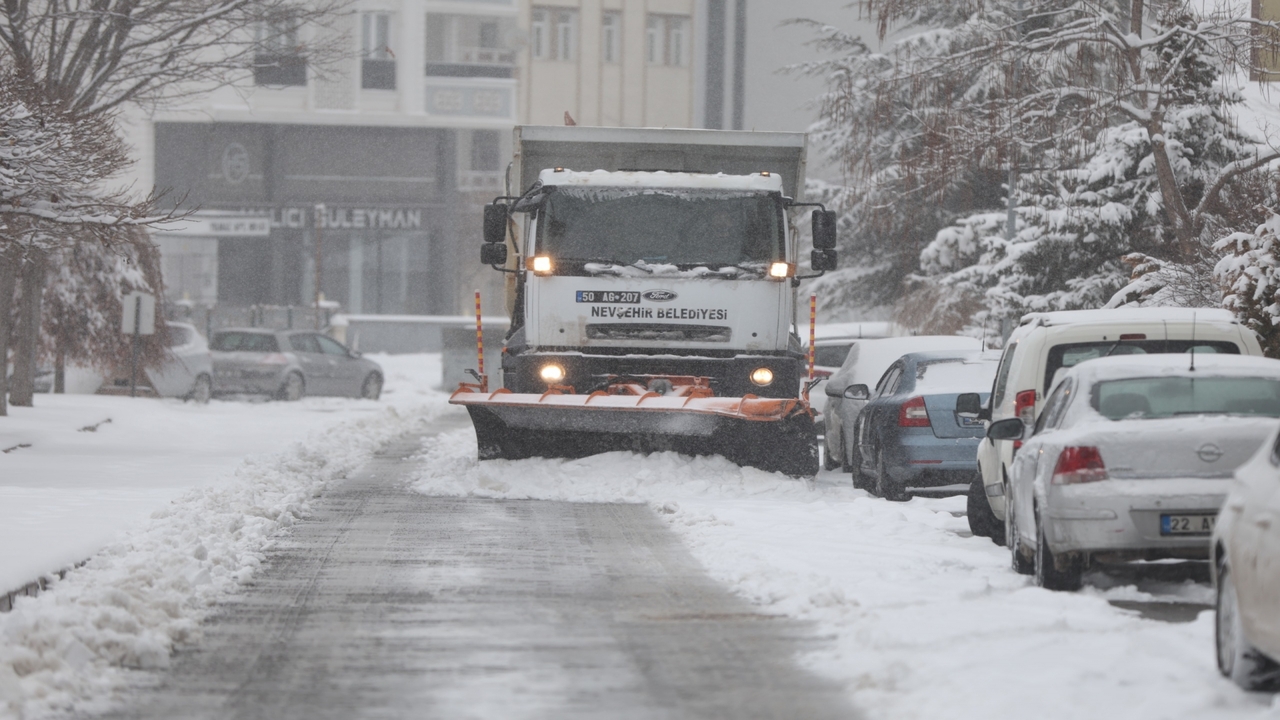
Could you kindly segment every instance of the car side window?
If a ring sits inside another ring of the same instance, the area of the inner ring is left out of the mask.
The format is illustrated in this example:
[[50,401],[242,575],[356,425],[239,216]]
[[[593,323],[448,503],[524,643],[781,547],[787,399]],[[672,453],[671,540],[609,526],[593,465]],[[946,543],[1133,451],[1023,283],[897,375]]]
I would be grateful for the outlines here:
[[1271,451],[1270,460],[1274,467],[1275,466],[1280,467],[1280,436],[1277,436],[1276,441]]
[[315,340],[314,336],[303,334],[293,335],[289,337],[289,343],[295,352],[301,352],[319,354],[321,351]]
[[997,374],[992,394],[992,408],[999,407],[1003,402],[1007,384],[1014,356],[1018,343],[1015,341],[1008,346],[1003,353]]
[[881,397],[893,394],[896,390],[903,368],[899,365],[894,365],[887,371],[878,384],[876,390],[876,397]]
[[315,342],[318,342],[321,349],[326,355],[333,355],[345,357],[349,354],[346,348],[336,341],[326,336],[320,335],[314,336]]
[[1064,413],[1066,407],[1069,403],[1074,383],[1072,379],[1068,378],[1062,381],[1053,391],[1048,399],[1035,425],[1034,434],[1038,434],[1047,428],[1056,428]]

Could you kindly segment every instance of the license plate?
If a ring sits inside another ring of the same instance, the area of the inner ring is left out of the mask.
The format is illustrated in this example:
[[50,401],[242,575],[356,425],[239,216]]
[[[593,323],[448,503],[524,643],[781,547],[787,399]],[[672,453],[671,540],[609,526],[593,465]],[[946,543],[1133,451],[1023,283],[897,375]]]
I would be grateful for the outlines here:
[[981,419],[974,417],[958,416],[960,420],[961,427],[975,427],[980,426],[984,423]]
[[626,304],[640,304],[640,293],[636,291],[576,291],[576,302],[581,303]]
[[1186,515],[1161,514],[1161,535],[1211,535],[1216,522],[1216,515],[1200,514]]

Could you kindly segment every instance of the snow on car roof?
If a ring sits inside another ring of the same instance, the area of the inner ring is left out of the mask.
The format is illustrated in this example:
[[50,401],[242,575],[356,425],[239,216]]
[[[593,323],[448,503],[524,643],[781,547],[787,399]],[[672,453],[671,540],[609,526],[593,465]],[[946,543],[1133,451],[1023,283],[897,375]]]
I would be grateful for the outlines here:
[[867,322],[855,322],[818,324],[815,329],[816,341],[831,340],[865,339],[884,338],[904,335],[906,330],[893,321],[871,321]]
[[665,188],[708,189],[783,192],[782,177],[775,173],[757,173],[742,175],[655,171],[611,171],[597,170],[584,172],[565,169],[545,169],[540,172],[539,181],[545,186],[567,186]]
[[890,365],[902,356],[910,353],[940,350],[966,350],[977,351],[982,349],[982,342],[975,338],[956,336],[907,336],[903,337],[861,340],[856,342],[834,380],[851,384],[866,384],[870,386],[877,382]]
[[1186,308],[1154,307],[1152,308],[1125,308],[1028,313],[1022,317],[1020,325],[1054,326],[1058,325],[1079,324],[1161,322],[1159,321],[1190,323],[1235,323],[1234,315],[1230,311],[1216,308]]
[[1261,357],[1207,352],[1196,352],[1195,357],[1195,370],[1191,370],[1191,353],[1149,354],[1115,356],[1086,360],[1074,366],[1071,371],[1081,376],[1096,380],[1159,375],[1181,376],[1212,375],[1241,375],[1256,374],[1280,376],[1280,360]]

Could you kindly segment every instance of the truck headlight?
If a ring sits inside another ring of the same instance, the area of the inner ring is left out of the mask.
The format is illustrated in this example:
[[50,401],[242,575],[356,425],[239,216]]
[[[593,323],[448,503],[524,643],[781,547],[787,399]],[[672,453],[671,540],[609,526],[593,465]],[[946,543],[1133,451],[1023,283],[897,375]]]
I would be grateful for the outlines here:
[[782,279],[790,277],[794,274],[794,269],[792,265],[786,262],[772,262],[769,267],[769,277],[776,279]]
[[540,370],[540,375],[543,380],[549,383],[557,383],[561,381],[565,378],[565,372],[564,368],[556,364],[546,364]]
[[772,370],[766,367],[761,367],[752,371],[750,375],[751,381],[758,386],[764,387],[770,385],[774,379],[774,374]]
[[548,256],[534,256],[527,259],[527,268],[538,275],[548,275],[552,273],[553,269],[552,259]]

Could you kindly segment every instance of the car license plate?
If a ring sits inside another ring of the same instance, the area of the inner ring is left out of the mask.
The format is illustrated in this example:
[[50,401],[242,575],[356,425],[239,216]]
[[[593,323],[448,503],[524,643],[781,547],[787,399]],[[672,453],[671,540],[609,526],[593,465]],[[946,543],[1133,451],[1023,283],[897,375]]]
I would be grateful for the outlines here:
[[1212,533],[1216,522],[1216,515],[1203,514],[1183,515],[1161,514],[1161,535],[1208,535]]
[[958,416],[960,420],[961,427],[976,427],[980,426],[984,423],[981,419],[974,417]]

